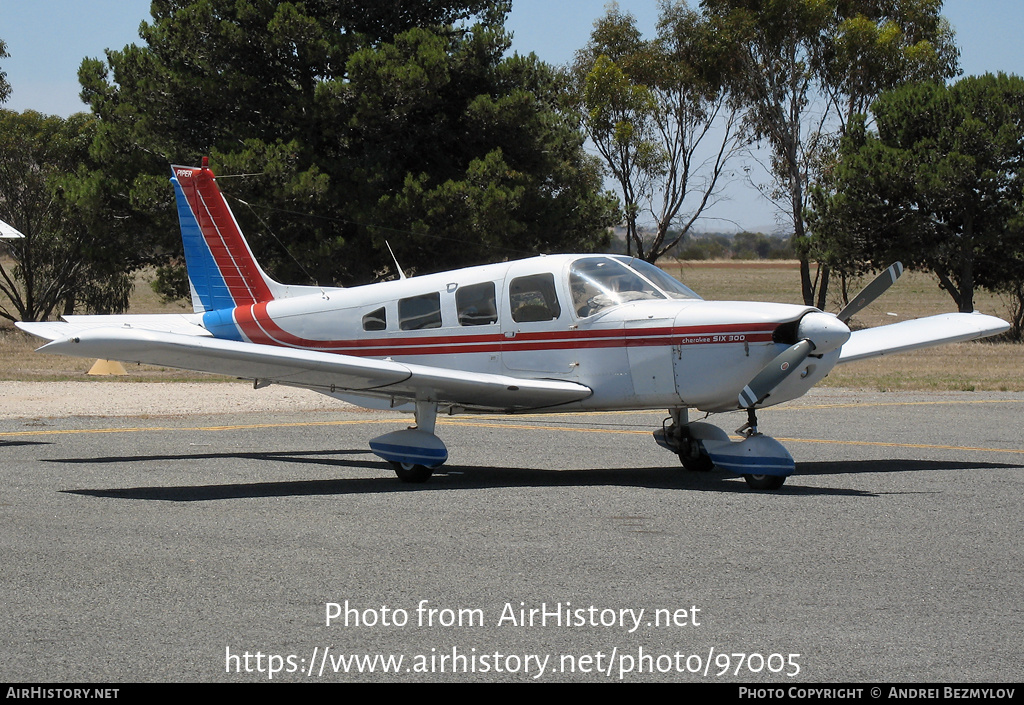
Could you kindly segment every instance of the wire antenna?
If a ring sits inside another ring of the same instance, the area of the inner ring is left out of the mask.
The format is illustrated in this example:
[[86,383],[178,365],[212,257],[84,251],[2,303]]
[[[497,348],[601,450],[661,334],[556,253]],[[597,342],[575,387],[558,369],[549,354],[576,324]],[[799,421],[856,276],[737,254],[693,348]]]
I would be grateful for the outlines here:
[[288,256],[299,268],[314,286],[319,286],[319,282],[308,271],[270,227],[256,212],[252,205],[242,199],[232,195],[233,199],[246,206],[263,227],[274,239],[282,248]]
[[407,278],[394,253],[388,241],[385,239],[385,243],[392,257],[401,280],[405,280]]

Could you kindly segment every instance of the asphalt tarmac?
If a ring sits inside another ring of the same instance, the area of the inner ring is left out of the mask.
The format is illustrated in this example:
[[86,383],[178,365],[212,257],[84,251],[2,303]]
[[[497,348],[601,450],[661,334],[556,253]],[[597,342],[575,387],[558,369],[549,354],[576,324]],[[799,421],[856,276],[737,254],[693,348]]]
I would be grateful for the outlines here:
[[[1022,522],[1024,394],[907,395],[831,391],[760,413],[761,430],[785,443],[797,461],[797,472],[780,491],[756,492],[722,473],[688,473],[650,435],[665,415],[648,413],[445,418],[438,427],[451,460],[426,485],[404,485],[368,449],[368,439],[408,423],[408,416],[362,411],[127,418],[80,417],[0,420],[1,595],[0,682],[433,682],[620,682],[671,681],[754,683],[780,688],[821,682],[1020,682],[1024,652],[1024,526]],[[741,413],[711,418],[730,433],[746,420]]]

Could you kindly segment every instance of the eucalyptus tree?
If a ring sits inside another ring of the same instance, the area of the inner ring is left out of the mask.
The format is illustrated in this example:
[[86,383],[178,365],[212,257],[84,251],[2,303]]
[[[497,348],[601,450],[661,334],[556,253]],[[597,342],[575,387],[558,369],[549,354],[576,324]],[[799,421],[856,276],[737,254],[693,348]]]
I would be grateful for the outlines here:
[[[778,204],[792,228],[801,263],[801,288],[805,304],[825,308],[830,263],[839,263],[806,226],[809,186],[833,165],[838,144],[851,118],[862,111],[884,90],[925,79],[944,80],[958,73],[958,54],[948,22],[941,15],[941,0],[702,0],[701,6],[711,19],[720,38],[733,48],[723,56],[733,65],[729,75],[732,93],[745,106],[745,125],[751,137],[767,146],[770,181],[761,191]],[[811,259],[820,260],[816,279],[811,276]]]
[[[661,2],[657,36],[645,40],[637,28],[634,17],[613,4],[595,24],[589,43],[577,53],[572,70],[576,82],[582,123],[610,175],[616,183],[623,202],[628,251],[652,262],[679,243],[715,200],[721,188],[726,166],[740,144],[736,126],[737,111],[723,87],[722,62],[718,60],[718,44],[705,17],[682,2]],[[647,235],[639,224],[648,217],[653,224],[653,234]]]
[[111,313],[125,310],[132,283],[131,235],[122,222],[112,219],[95,198],[95,184],[89,180],[89,149],[95,130],[94,117],[81,113],[65,118],[28,111],[21,113],[0,109],[0,220],[11,223],[25,238],[4,242],[10,260],[0,261],[0,317],[13,321],[38,321],[71,312]]
[[[9,97],[11,93],[11,87],[7,79],[6,72],[0,70],[0,104],[3,104]],[[10,58],[6,48],[6,43],[2,40],[0,40],[0,58]]]

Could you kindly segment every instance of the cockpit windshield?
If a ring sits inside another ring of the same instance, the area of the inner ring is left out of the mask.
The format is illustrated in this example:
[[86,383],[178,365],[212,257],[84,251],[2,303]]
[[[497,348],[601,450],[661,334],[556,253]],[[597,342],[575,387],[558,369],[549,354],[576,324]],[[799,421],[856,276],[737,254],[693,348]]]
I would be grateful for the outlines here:
[[701,300],[701,297],[692,290],[664,271],[657,266],[637,258],[616,258],[648,279],[671,298]]
[[701,298],[679,282],[656,267],[641,260],[613,257],[587,257],[575,261],[570,268],[569,281],[573,299],[573,307],[579,317],[588,317],[608,307],[639,300],[696,299]]
[[569,279],[574,309],[580,317],[587,317],[605,308],[631,301],[666,299],[665,295],[634,271],[610,258],[602,257],[577,259],[570,268]]

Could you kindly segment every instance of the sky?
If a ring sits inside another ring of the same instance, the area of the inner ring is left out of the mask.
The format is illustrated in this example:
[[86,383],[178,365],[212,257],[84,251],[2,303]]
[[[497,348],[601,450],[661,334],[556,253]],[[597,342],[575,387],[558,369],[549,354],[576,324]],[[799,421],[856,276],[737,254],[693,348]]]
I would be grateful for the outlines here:
[[[9,58],[0,60],[0,70],[5,71],[13,93],[3,108],[18,111],[30,109],[64,116],[87,109],[78,96],[77,70],[84,57],[104,58],[104,50],[141,42],[137,34],[140,23],[149,18],[149,0],[0,0],[0,39],[6,42]],[[999,71],[1024,75],[1024,55],[1019,38],[1024,27],[1024,3],[1020,0],[945,0],[943,12],[956,30],[963,72],[968,75]],[[513,0],[513,9],[506,26],[513,34],[513,49],[521,53],[536,53],[540,59],[556,65],[571,62],[574,52],[586,43],[594,21],[604,13],[605,0]],[[713,228],[715,223],[768,231],[776,220],[774,208],[748,186],[735,184],[728,189],[725,200],[717,205],[707,226]],[[647,36],[654,35],[658,3],[653,0],[619,0],[619,8],[636,16],[638,28]],[[746,165],[736,163],[736,174]]]

